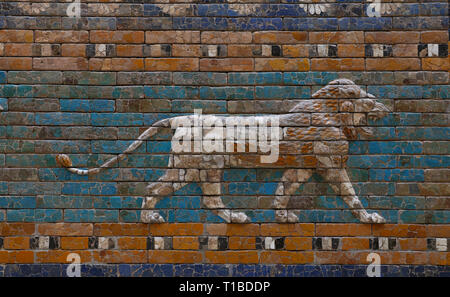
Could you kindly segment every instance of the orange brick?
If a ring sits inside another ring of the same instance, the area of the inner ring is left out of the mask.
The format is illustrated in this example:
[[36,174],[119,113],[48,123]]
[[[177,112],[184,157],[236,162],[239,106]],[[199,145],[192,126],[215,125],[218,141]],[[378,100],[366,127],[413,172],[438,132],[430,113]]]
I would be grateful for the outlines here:
[[86,55],[86,45],[82,44],[62,44],[61,48],[61,52],[62,56],[75,57],[85,57]]
[[428,264],[428,252],[414,252],[394,251],[388,252],[380,252],[379,254],[381,258],[381,264],[400,264],[405,265],[410,264],[419,265]]
[[314,252],[302,252],[294,251],[296,252],[286,251],[262,251],[260,258],[260,263],[269,264],[297,264],[314,263]]
[[450,236],[450,225],[427,225],[426,228],[426,233],[428,237],[434,237],[449,238]]
[[145,34],[145,42],[148,43],[162,44],[167,43],[171,44],[176,43],[200,43],[200,31],[147,31]]
[[448,71],[449,69],[449,57],[445,58],[422,58],[422,69],[425,70],[439,70]]
[[173,248],[173,249],[190,250],[195,250],[199,248],[199,242],[198,237],[173,237],[173,242],[172,240]]
[[165,223],[163,224],[154,224],[150,225],[150,234],[158,236],[197,236],[203,234],[203,224],[197,223]]
[[0,235],[3,236],[15,236],[26,235],[30,235],[34,234],[35,230],[35,224],[33,223],[0,223]]
[[61,237],[61,249],[66,250],[71,250],[76,249],[80,250],[84,249],[88,249],[88,237]]
[[337,55],[340,57],[364,57],[365,55],[365,51],[364,44],[338,44],[337,49]]
[[285,240],[285,246],[286,250],[311,250],[312,248],[312,238],[304,237],[286,237]]
[[31,30],[0,30],[0,42],[6,42],[4,43],[13,42],[33,42],[33,31]]
[[151,263],[175,263],[173,264],[180,263],[202,263],[202,254],[197,251],[184,251],[186,250],[181,251],[161,250],[152,250],[148,252],[148,262]]
[[89,35],[88,31],[69,31],[55,30],[41,31],[37,30],[35,33],[35,42],[42,43],[89,43]]
[[34,253],[31,251],[0,251],[0,263],[6,264],[13,263],[34,263]]
[[330,70],[345,71],[364,71],[364,58],[344,58],[340,59],[330,58],[316,58],[311,60],[311,70],[324,71]]
[[369,238],[359,238],[357,237],[353,238],[351,237],[341,238],[342,244],[342,250],[366,250],[370,248],[369,242]]
[[93,260],[97,262],[104,263],[147,263],[147,251],[127,250],[101,250],[99,251],[93,251]]
[[418,53],[417,48],[417,44],[398,44],[393,46],[393,55],[396,57],[417,57]]
[[104,59],[96,58],[90,58],[89,61],[89,70],[108,71],[110,71],[112,68],[112,59],[108,58]]
[[83,58],[65,57],[52,57],[48,58],[33,58],[33,69],[36,70],[88,70],[88,63],[87,59]]
[[227,233],[227,228],[228,230],[227,224],[207,224],[206,227],[206,234],[211,235],[226,235]]
[[228,264],[249,263],[258,263],[258,251],[205,251],[205,262],[215,264]]
[[416,251],[427,250],[427,240],[424,238],[399,238],[398,240],[400,249],[403,250],[414,250]]
[[121,43],[125,44],[134,43],[144,43],[144,31],[115,31],[92,30],[90,33],[90,43]]
[[252,236],[259,235],[259,225],[257,224],[227,224],[226,227],[227,225],[226,235],[231,236]]
[[141,45],[117,45],[116,48],[116,52],[117,56],[128,57],[142,57],[143,55],[143,46]]
[[228,241],[228,245],[229,249],[234,250],[244,250],[255,249],[255,245],[256,239],[255,237],[229,237]]
[[426,32],[421,32],[420,41],[422,43],[446,43],[450,40],[449,39],[448,31],[424,31]]
[[367,236],[371,234],[371,225],[367,224],[316,224],[316,236]]
[[304,58],[296,58],[298,59],[292,58],[255,58],[255,70],[258,71],[309,71],[309,60]]
[[64,236],[88,236],[93,235],[93,225],[90,223],[43,223],[38,225],[38,233],[41,235]]
[[252,32],[233,32],[213,31],[205,31],[201,33],[201,43],[206,44],[238,44],[236,43],[245,44],[252,43]]
[[228,45],[227,52],[228,56],[231,57],[252,57],[263,52],[262,51],[261,45]]
[[7,249],[29,249],[29,245],[30,239],[29,237],[8,237],[4,238],[4,248]]
[[135,71],[144,70],[144,59],[142,58],[113,58],[112,61],[112,66],[111,70],[116,71]]
[[99,236],[149,236],[149,224],[133,223],[99,223],[94,225],[94,235]]
[[275,31],[271,32],[257,32],[253,33],[253,43],[274,44],[295,44],[303,42],[307,42],[308,38],[308,32],[300,32],[296,31],[292,32],[286,32]]
[[253,59],[249,58],[230,58],[216,59],[206,58],[204,59],[200,59],[200,71],[253,71],[254,63]]
[[7,56],[32,56],[32,44],[28,43],[26,44],[22,44],[8,43],[4,45],[4,55]]
[[74,250],[69,251],[55,250],[48,250],[46,251],[38,251],[35,253],[36,263],[64,263],[69,264],[73,262],[68,260],[68,256],[72,253],[77,253],[80,257],[80,263],[88,263],[92,262],[92,251]]
[[286,224],[273,224],[267,223],[269,224],[261,224],[261,228],[260,235],[265,236],[314,236],[314,224],[310,223]]
[[147,238],[145,237],[120,237],[118,240],[118,245],[121,250],[146,250],[147,246]]
[[5,70],[31,70],[32,68],[32,58],[27,58],[19,57],[21,58],[11,57],[0,57],[0,69]]
[[172,56],[177,57],[197,57],[201,56],[201,46],[199,45],[192,45],[178,44],[174,44],[172,47]]
[[351,31],[347,32],[309,32],[309,43],[317,43],[321,44],[326,43],[349,43],[353,44],[358,43],[364,43],[364,33],[361,31]]
[[367,70],[420,70],[420,60],[417,58],[367,58],[366,63]]
[[305,45],[299,44],[301,45],[283,45],[283,56],[286,57],[308,57],[309,55],[309,45]]
[[450,252],[429,252],[429,263],[427,264],[434,265],[443,265],[447,266],[450,265]]
[[407,237],[418,238],[427,237],[426,226],[422,225],[406,224],[374,224],[372,227],[372,235],[376,236],[391,237]]
[[369,264],[366,259],[367,259],[368,252],[354,251],[348,251],[344,252],[340,251],[316,251],[315,254],[315,263],[318,264]]
[[365,43],[374,43],[387,44],[408,43],[419,43],[419,32],[407,32],[409,31],[401,32],[397,32],[392,31],[388,32],[365,32]]
[[145,70],[152,71],[198,71],[199,67],[199,63],[198,58],[146,58],[145,61]]

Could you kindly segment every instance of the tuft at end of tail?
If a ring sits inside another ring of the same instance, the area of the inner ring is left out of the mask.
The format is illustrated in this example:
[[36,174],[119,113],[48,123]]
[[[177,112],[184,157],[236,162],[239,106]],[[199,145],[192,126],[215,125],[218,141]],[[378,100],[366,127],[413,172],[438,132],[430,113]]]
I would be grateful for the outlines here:
[[72,162],[69,156],[68,156],[64,154],[60,154],[56,156],[56,160],[61,166],[66,167],[72,167]]

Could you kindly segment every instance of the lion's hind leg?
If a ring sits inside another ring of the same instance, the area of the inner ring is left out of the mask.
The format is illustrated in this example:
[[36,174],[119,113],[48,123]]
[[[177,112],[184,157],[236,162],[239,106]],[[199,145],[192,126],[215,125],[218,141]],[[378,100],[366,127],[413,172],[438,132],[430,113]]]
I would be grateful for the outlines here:
[[164,219],[155,209],[157,202],[162,198],[169,195],[185,186],[188,183],[180,182],[175,182],[179,180],[179,171],[176,169],[170,169],[165,172],[165,174],[159,178],[157,182],[153,182],[147,186],[147,190],[150,196],[145,197],[142,204],[141,217],[141,221],[145,223],[163,223]]
[[298,216],[292,211],[288,211],[287,208],[290,198],[303,183],[307,182],[313,173],[311,169],[287,169],[284,173],[282,178],[276,190],[276,194],[275,198],[273,202],[273,207],[279,210],[275,210],[275,217],[277,222],[288,222],[293,223],[298,221]]

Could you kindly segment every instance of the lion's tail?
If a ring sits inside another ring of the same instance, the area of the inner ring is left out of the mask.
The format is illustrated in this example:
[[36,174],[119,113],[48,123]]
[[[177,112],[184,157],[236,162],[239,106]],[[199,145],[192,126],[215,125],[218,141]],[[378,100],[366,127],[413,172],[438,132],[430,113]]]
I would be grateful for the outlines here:
[[124,152],[110,159],[103,164],[99,167],[88,169],[81,169],[72,167],[72,161],[68,155],[62,154],[57,155],[56,158],[57,163],[64,167],[69,171],[76,174],[81,175],[90,175],[99,173],[103,169],[110,167],[117,162],[125,158],[126,155],[132,152],[145,142],[144,141],[158,132],[160,128],[168,125],[168,119],[164,119],[156,122],[139,136]]

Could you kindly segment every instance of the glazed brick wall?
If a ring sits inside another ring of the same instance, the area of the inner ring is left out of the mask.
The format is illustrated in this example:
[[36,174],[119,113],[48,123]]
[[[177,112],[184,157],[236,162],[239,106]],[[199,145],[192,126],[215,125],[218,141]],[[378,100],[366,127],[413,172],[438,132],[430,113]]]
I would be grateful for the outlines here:
[[[98,264],[142,263],[161,264],[299,264],[318,265],[367,264],[366,255],[376,251],[385,265],[411,265],[448,266],[450,262],[449,112],[448,3],[443,1],[403,1],[383,2],[381,17],[369,17],[366,11],[369,1],[341,0],[322,2],[297,0],[195,1],[91,1],[81,2],[81,18],[67,17],[68,2],[2,1],[0,5],[0,130],[0,275],[4,275],[2,264],[65,263],[68,253],[79,252],[83,263]],[[200,188],[193,184],[160,201],[156,206],[168,223],[145,224],[138,222],[145,187],[160,176],[167,165],[171,131],[163,130],[112,169],[88,177],[71,174],[56,163],[55,155],[67,153],[78,167],[94,167],[120,153],[150,125],[160,119],[193,112],[193,108],[202,108],[203,113],[226,114],[287,113],[290,100],[309,99],[312,93],[337,78],[348,78],[378,98],[393,111],[381,121],[368,122],[375,132],[371,138],[350,141],[347,167],[354,187],[365,208],[379,213],[387,219],[387,224],[375,225],[358,223],[339,196],[317,175],[295,194],[300,224],[277,224],[270,203],[282,172],[274,169],[251,169],[225,170],[223,201],[228,208],[244,210],[253,222],[249,224],[226,224],[202,205]]]

